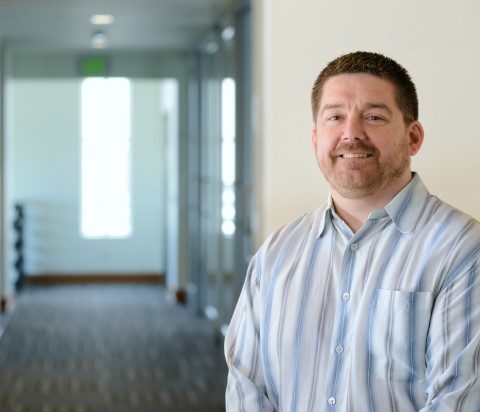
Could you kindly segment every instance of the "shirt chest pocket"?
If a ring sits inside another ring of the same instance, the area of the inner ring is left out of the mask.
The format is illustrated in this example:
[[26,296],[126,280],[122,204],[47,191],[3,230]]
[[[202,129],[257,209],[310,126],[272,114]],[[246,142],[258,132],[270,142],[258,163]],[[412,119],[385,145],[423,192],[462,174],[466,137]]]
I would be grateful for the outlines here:
[[378,379],[386,381],[410,381],[421,380],[425,378],[425,359],[426,341],[433,301],[433,294],[425,292],[412,292],[378,289],[372,310],[369,327],[369,354],[373,375]]

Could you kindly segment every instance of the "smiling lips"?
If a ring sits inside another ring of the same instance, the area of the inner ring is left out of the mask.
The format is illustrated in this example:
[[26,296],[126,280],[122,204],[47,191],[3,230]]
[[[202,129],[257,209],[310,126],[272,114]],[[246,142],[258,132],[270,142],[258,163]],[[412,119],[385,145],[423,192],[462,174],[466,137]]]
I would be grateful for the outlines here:
[[371,154],[363,153],[345,153],[340,155],[340,157],[344,158],[349,158],[347,159],[354,158],[367,158],[372,156]]
[[376,148],[372,146],[368,145],[364,143],[358,143],[354,144],[344,144],[337,148],[333,155],[344,159],[364,159],[371,158],[378,155]]

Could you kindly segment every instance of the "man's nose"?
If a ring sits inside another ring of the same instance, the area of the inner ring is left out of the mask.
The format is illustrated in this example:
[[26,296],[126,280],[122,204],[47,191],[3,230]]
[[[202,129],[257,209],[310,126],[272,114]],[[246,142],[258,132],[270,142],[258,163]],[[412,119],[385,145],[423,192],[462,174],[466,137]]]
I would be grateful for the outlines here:
[[365,131],[363,125],[362,119],[355,116],[353,116],[346,119],[344,123],[344,127],[342,139],[345,140],[361,140],[365,139]]

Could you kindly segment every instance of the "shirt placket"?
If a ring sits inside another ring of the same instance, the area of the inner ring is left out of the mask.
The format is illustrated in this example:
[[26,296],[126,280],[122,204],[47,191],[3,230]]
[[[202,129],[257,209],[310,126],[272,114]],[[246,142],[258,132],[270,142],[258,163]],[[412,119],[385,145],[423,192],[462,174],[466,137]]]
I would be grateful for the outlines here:
[[331,384],[329,395],[326,401],[332,410],[336,409],[342,401],[342,389],[341,384],[342,380],[341,376],[347,360],[347,356],[351,349],[346,339],[348,335],[348,320],[354,310],[351,291],[352,279],[356,255],[359,249],[359,236],[351,236],[343,252],[343,256],[341,270],[339,274],[339,281],[338,296],[335,297],[337,308],[336,312],[335,326],[333,332],[333,337],[331,351],[331,356],[332,362],[329,363],[332,367],[329,381]]

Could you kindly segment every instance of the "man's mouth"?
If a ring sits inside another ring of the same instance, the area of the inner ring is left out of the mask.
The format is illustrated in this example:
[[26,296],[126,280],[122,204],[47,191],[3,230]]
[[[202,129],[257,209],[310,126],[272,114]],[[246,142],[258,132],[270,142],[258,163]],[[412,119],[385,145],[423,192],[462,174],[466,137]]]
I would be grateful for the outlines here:
[[340,155],[340,157],[344,158],[349,158],[347,159],[354,158],[367,158],[372,156],[371,154],[363,153],[345,153]]

